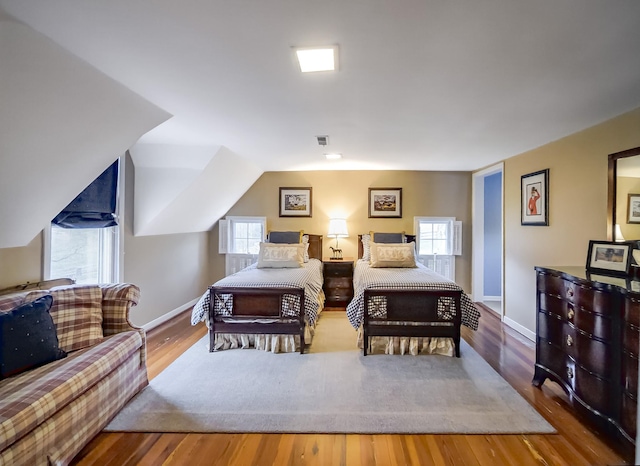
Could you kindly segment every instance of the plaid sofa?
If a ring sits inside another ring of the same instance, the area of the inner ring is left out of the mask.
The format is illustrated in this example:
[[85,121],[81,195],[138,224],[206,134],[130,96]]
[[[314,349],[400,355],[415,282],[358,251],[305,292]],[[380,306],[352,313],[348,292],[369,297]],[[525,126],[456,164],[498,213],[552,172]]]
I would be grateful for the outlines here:
[[0,296],[0,314],[48,294],[53,296],[53,304],[50,312],[56,326],[61,348],[68,352],[66,357],[8,378],[0,380],[0,465],[25,465],[68,464],[73,458],[115,415],[132,397],[148,384],[146,365],[146,342],[144,330],[133,326],[128,319],[130,308],[138,303],[139,287],[129,284],[106,285],[72,285],[56,287],[49,290],[34,290]]

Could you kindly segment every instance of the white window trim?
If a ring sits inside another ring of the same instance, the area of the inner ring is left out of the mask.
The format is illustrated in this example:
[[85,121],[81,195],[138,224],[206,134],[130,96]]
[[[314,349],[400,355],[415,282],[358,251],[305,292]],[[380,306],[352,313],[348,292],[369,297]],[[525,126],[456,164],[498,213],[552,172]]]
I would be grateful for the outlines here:
[[[455,257],[456,253],[462,254],[456,247],[461,244],[461,222],[456,221],[456,217],[433,217],[421,216],[419,217],[414,217],[414,233],[416,236],[416,251],[418,256],[418,260],[426,266],[426,261],[430,258],[436,259],[436,256],[443,257],[447,262],[450,268],[449,276],[447,277],[455,282]],[[449,235],[449,254],[421,254],[419,250],[420,244],[420,223],[442,223],[444,222],[450,222],[451,225]],[[456,241],[456,233],[458,236],[458,241]]]
[[230,275],[253,263],[257,262],[258,254],[248,254],[236,253],[234,244],[233,225],[235,222],[244,223],[262,223],[262,236],[260,240],[264,243],[267,234],[266,217],[250,216],[228,216],[219,221],[219,254],[225,254],[225,275]]

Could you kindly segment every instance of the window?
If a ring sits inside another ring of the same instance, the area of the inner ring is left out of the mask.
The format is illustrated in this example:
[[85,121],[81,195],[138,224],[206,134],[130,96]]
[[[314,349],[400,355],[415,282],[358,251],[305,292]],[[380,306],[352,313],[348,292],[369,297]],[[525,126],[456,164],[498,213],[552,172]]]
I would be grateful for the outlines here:
[[455,255],[460,255],[460,238],[461,222],[457,222],[454,217],[414,217],[414,230],[416,233],[416,244],[418,256],[418,261],[429,268],[451,280],[455,280]]
[[63,228],[51,223],[50,228],[50,258],[49,279],[60,278],[72,278],[78,283],[111,283],[119,281],[118,264],[119,227],[71,229]]
[[121,246],[122,224],[118,221],[123,209],[123,199],[118,196],[118,188],[123,177],[123,171],[116,162],[104,172],[61,212],[44,230],[44,279],[71,278],[78,283],[112,283],[122,281],[120,265],[122,250]]
[[259,253],[260,243],[266,238],[266,217],[227,216],[226,219],[219,221],[219,253],[226,253],[226,275],[232,274],[257,261],[257,257]]
[[266,221],[266,217],[226,217],[229,221],[230,239],[230,252],[240,254],[259,254],[259,244],[265,239]]

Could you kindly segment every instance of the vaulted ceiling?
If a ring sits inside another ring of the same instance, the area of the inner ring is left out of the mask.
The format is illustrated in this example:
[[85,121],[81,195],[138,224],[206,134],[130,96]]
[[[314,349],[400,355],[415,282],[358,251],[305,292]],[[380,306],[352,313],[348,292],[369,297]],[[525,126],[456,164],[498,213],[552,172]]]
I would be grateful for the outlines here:
[[[264,171],[357,169],[476,170],[640,107],[640,2],[636,0],[260,0],[0,0],[0,149],[0,218],[15,218],[15,212],[30,212],[29,218],[0,226],[0,248],[22,245],[117,157],[129,149],[136,167],[136,234],[161,234],[208,230]],[[294,59],[293,47],[339,45],[339,71],[301,74]],[[37,179],[74,174],[53,186],[24,186],[25,171]],[[343,160],[327,161],[321,156],[327,152],[343,153]],[[316,135],[329,135],[329,146],[318,146]],[[234,176],[220,177],[221,170]]]
[[[397,0],[236,0],[232,1],[208,0],[0,0],[2,8],[152,103],[174,116],[140,138],[140,143],[225,147],[264,170],[366,169],[473,170],[552,141],[640,106],[640,3],[636,0]],[[292,46],[339,44],[339,71],[302,75],[293,59]],[[343,161],[329,163],[320,156],[327,151],[343,153]],[[325,148],[318,146],[315,135],[330,135],[330,144]]]

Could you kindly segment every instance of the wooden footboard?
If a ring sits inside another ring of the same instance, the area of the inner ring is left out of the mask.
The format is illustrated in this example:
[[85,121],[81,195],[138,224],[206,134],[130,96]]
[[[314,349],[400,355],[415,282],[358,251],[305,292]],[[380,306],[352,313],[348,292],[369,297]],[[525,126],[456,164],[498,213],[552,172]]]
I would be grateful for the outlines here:
[[[364,320],[363,329],[364,353],[366,357],[369,344],[369,337],[376,336],[423,337],[450,337],[454,341],[456,357],[460,357],[461,296],[462,290],[409,290],[387,289],[366,289],[364,293]],[[438,313],[438,302],[440,298],[447,298],[446,303],[447,312]],[[369,314],[377,312],[380,316]],[[386,314],[382,309],[386,307]]]
[[[214,351],[215,333],[260,334],[284,334],[300,336],[300,354],[304,353],[305,344],[304,339],[304,288],[266,288],[221,287],[209,286],[210,299],[209,322],[210,351]],[[299,304],[299,312],[294,316],[286,315],[282,312],[290,306],[291,297]],[[227,315],[216,315],[214,311],[217,303],[224,307]],[[258,322],[266,319],[270,322]]]

